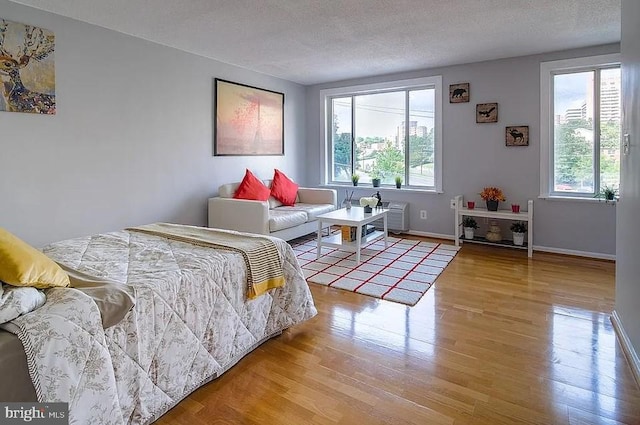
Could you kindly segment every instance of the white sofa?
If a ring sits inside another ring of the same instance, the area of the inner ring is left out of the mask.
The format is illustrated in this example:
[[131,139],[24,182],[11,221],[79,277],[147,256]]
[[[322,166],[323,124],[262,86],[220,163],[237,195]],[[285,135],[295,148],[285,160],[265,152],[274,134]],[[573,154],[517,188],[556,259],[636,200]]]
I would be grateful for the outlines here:
[[[267,201],[261,201],[234,199],[233,196],[240,183],[236,182],[220,186],[218,196],[208,199],[208,227],[226,229],[274,236],[286,240],[290,240],[317,231],[317,222],[316,217],[321,214],[335,210],[337,203],[337,194],[335,190],[314,188],[298,188],[295,206],[285,206],[272,197]],[[270,187],[271,180],[264,181],[266,186]]]

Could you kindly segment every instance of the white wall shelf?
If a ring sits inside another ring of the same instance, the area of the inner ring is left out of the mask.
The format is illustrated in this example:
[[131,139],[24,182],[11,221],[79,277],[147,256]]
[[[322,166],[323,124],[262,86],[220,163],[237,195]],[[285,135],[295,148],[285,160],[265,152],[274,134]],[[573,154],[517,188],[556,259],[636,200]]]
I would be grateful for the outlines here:
[[[489,211],[485,208],[479,208],[469,209],[463,206],[463,197],[459,195],[454,198],[455,202],[455,243],[457,247],[464,241],[475,243],[516,248],[521,249],[527,249],[528,257],[532,257],[533,247],[533,200],[528,200],[527,205],[527,210],[516,213],[507,210]],[[527,242],[522,246],[516,246],[510,241],[505,240],[497,242],[491,242],[481,237],[474,237],[474,239],[464,239],[461,229],[463,216],[469,216],[489,218],[504,220],[527,222]]]

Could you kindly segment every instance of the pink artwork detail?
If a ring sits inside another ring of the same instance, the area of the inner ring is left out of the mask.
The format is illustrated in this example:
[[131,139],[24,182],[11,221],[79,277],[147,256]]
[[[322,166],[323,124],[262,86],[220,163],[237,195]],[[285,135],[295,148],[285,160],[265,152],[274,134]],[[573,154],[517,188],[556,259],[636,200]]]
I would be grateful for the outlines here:
[[216,121],[214,155],[284,155],[283,127],[284,108],[284,94],[216,79]]

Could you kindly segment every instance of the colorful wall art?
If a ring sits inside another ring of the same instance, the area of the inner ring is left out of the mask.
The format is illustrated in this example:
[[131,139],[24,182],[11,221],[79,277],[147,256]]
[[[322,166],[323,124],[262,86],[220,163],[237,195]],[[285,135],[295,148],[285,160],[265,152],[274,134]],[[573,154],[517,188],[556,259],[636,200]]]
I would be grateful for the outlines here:
[[214,156],[247,155],[284,155],[284,94],[215,78],[215,107]]
[[55,38],[54,33],[48,30],[33,26],[10,21],[0,18],[0,111],[46,114],[56,114],[55,86]]

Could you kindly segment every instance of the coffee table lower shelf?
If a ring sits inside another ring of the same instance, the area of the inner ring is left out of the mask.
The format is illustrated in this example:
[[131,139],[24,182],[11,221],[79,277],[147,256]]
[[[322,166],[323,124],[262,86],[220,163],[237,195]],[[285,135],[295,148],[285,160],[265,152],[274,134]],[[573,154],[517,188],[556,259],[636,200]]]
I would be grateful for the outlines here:
[[[387,209],[377,208],[365,213],[364,208],[355,206],[349,209],[344,208],[319,215],[317,218],[318,223],[317,240],[317,253],[316,258],[319,259],[321,255],[321,247],[326,246],[349,252],[355,252],[355,260],[356,266],[360,264],[360,256],[362,245],[383,237],[386,249],[388,245],[387,238],[388,233],[387,220]],[[322,229],[324,223],[334,225],[356,227],[356,241],[342,241],[342,233],[335,235],[322,237]],[[371,233],[361,236],[362,229],[379,218],[383,218],[383,231],[377,230]]]
[[[321,242],[322,246],[335,247],[346,251],[350,251],[355,252],[359,249],[356,241],[342,241],[342,235],[339,233],[328,236],[323,237]],[[384,237],[384,232],[382,231],[376,230],[369,234],[361,238],[361,245],[375,241]]]

